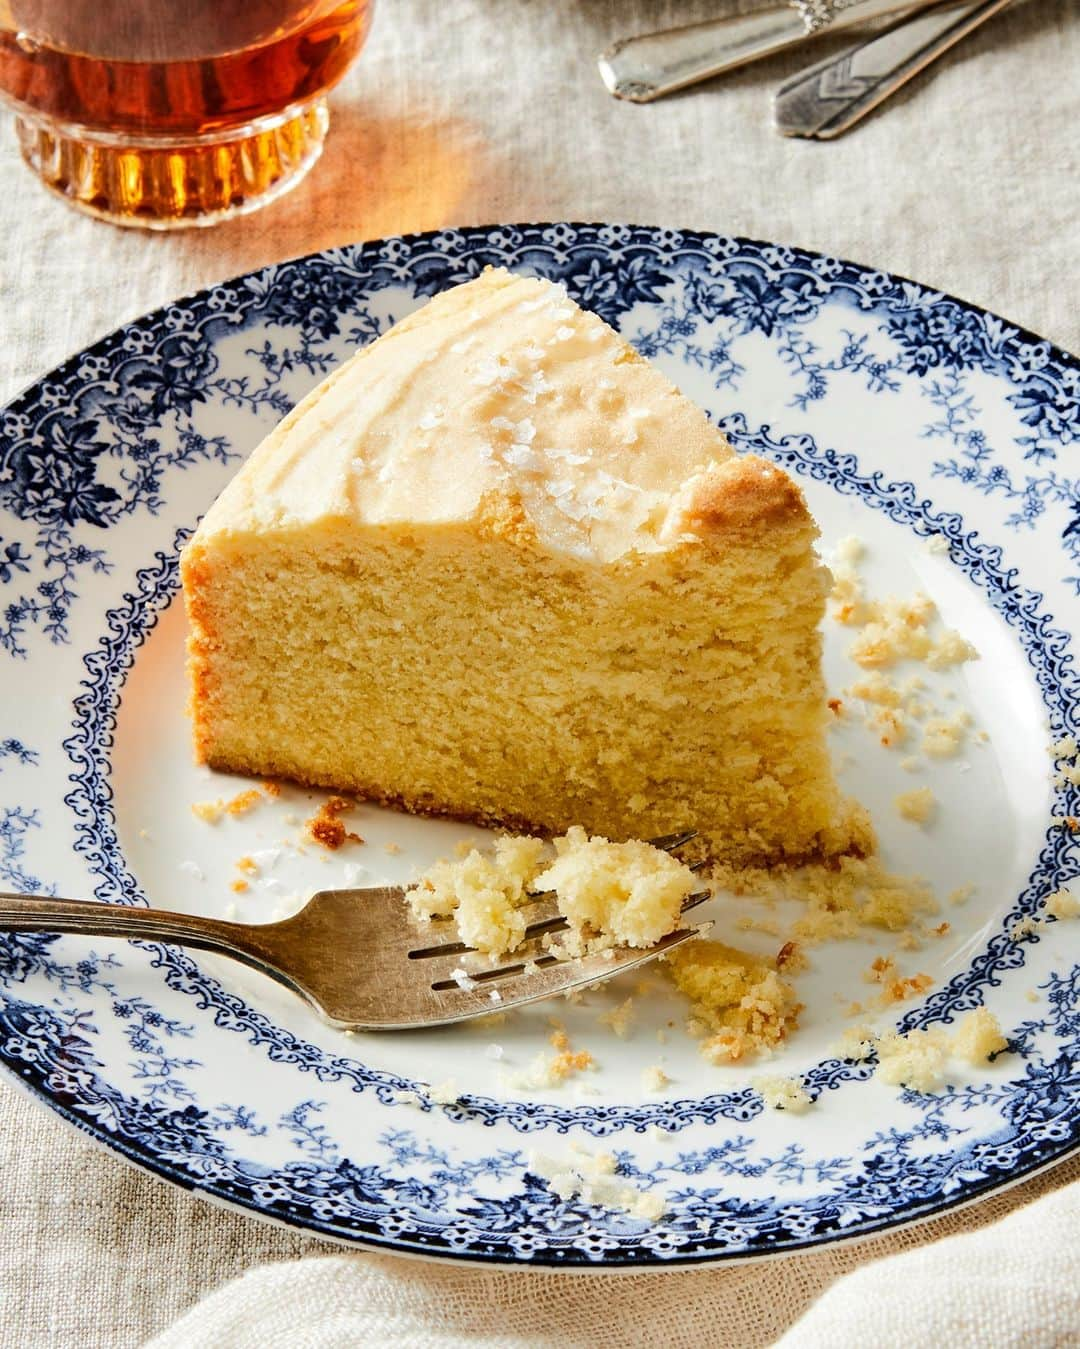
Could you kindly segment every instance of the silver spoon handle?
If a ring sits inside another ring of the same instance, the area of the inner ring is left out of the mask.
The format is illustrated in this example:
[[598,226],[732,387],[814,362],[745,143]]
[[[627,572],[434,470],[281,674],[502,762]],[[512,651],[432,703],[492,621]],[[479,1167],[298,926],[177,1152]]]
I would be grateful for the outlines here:
[[252,944],[251,933],[259,931],[257,927],[171,911],[0,892],[0,932],[51,932],[126,939],[156,940],[204,949],[244,959]]
[[828,22],[815,22],[812,8],[791,1],[767,10],[624,39],[602,52],[597,64],[605,86],[616,97],[644,104],[668,93],[771,54],[825,31],[835,30],[904,9],[911,9],[933,0],[854,0],[843,7],[835,1],[823,11],[832,15]]

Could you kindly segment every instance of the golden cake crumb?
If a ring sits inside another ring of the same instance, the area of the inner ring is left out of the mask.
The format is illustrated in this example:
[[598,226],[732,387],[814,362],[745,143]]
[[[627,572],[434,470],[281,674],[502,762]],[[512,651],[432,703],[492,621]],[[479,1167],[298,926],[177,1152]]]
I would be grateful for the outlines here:
[[904,1034],[890,1031],[878,1038],[875,1045],[879,1061],[874,1075],[886,1083],[904,1086],[922,1093],[937,1091],[944,1083],[948,1051],[948,1038],[938,1027],[928,1030],[914,1030]]
[[862,555],[853,553],[845,539],[834,550],[832,562],[834,583],[830,598],[834,604],[833,616],[839,623],[863,629],[849,650],[850,657],[865,669],[874,671],[893,666],[903,660],[923,660],[931,670],[943,670],[978,658],[977,649],[957,632],[947,628],[935,637],[928,630],[938,617],[936,606],[926,595],[918,594],[908,601],[891,597],[881,601],[866,599],[855,565]]
[[878,1034],[872,1026],[864,1024],[846,1028],[840,1037],[832,1045],[829,1052],[838,1058],[859,1062],[869,1059],[873,1054]]
[[573,954],[597,947],[597,942],[643,948],[653,945],[679,925],[682,903],[696,885],[694,873],[674,856],[637,839],[616,844],[598,836],[589,837],[581,826],[572,826],[563,838],[554,840],[555,860],[531,882],[535,890],[555,892],[559,911],[570,924],[570,941],[562,937],[561,944]]
[[215,801],[192,801],[190,814],[206,824],[215,824],[225,815],[245,815],[263,800],[263,793],[259,791],[258,786],[251,786],[227,801],[220,797]]
[[924,754],[932,758],[945,758],[955,756],[963,745],[972,720],[969,714],[962,710],[950,717],[937,717],[929,719],[925,726],[921,747]]
[[924,660],[932,650],[933,642],[925,628],[937,612],[929,597],[919,594],[909,601],[890,599],[865,603],[862,630],[849,649],[849,656],[864,669],[888,668],[904,659]]
[[496,839],[493,858],[486,857],[473,847],[463,860],[436,862],[405,895],[415,915],[421,919],[455,916],[461,940],[483,952],[496,955],[515,949],[523,940],[527,919],[521,907],[526,897],[526,887],[539,869],[545,849],[541,839],[506,835]]
[[230,889],[236,893],[243,893],[249,890],[249,882],[241,878],[237,878],[230,882]]
[[925,663],[930,670],[941,671],[963,663],[979,659],[979,653],[973,645],[954,630],[946,629],[940,638],[935,641],[926,657]]
[[953,1052],[968,1062],[976,1066],[984,1063],[1008,1048],[1008,1042],[1003,1035],[997,1018],[985,1007],[979,1007],[961,1018],[953,1035],[951,1045]]
[[931,890],[922,878],[893,875],[875,858],[844,857],[835,867],[811,866],[781,872],[745,871],[739,876],[714,872],[714,877],[727,888],[766,899],[787,897],[800,900],[805,906],[803,915],[794,922],[792,937],[808,944],[854,936],[860,928],[879,928],[900,933],[919,916],[937,913],[938,906]]
[[919,824],[926,824],[935,812],[937,802],[933,792],[928,786],[895,795],[894,805],[901,818]]
[[812,1099],[798,1080],[779,1077],[758,1077],[751,1080],[751,1085],[761,1096],[767,1107],[795,1114],[805,1113],[813,1103]]
[[600,1015],[599,1019],[600,1023],[608,1027],[620,1038],[625,1039],[629,1037],[634,1019],[633,998],[628,996],[620,1005]]
[[419,918],[455,915],[462,940],[491,955],[512,952],[522,940],[527,920],[519,909],[528,892],[554,891],[559,912],[568,920],[569,932],[558,935],[558,949],[574,955],[620,945],[648,947],[679,925],[682,902],[697,883],[694,873],[675,857],[644,842],[613,843],[574,826],[554,842],[555,858],[543,866],[544,844],[540,839],[506,836],[496,840],[493,860],[474,849],[462,860],[437,862],[407,891],[406,898]]
[[889,708],[899,708],[903,702],[903,696],[900,689],[886,676],[875,670],[853,683],[847,691],[849,695],[862,701]]
[[1009,930],[1009,936],[1012,941],[1018,943],[1037,933],[1042,926],[1042,920],[1032,915],[1027,915],[1014,923]]
[[529,1153],[527,1163],[529,1170],[545,1182],[553,1193],[565,1202],[579,1197],[588,1204],[607,1209],[624,1212],[649,1221],[658,1221],[666,1207],[662,1196],[654,1190],[646,1191],[618,1175],[616,1158],[611,1153],[593,1154],[578,1146],[569,1158],[558,1159],[535,1151]]
[[864,981],[881,984],[882,990],[877,1000],[879,1005],[885,1007],[920,995],[933,985],[933,980],[929,975],[922,973],[907,977],[900,975],[892,958],[883,956],[875,959],[864,975]]
[[591,1053],[585,1050],[576,1051],[567,1048],[552,1055],[540,1053],[524,1072],[511,1075],[506,1081],[512,1088],[526,1091],[560,1086],[569,1079],[594,1067],[595,1061]]
[[1044,911],[1047,916],[1060,920],[1066,920],[1080,917],[1080,899],[1065,889],[1059,889],[1046,898],[1044,905]]
[[430,1087],[426,1093],[430,1101],[437,1104],[454,1104],[460,1099],[460,1093],[454,1080],[448,1079]]
[[957,906],[962,906],[975,893],[975,885],[968,883],[951,890],[947,897],[947,901],[950,905]]
[[776,955],[776,968],[788,975],[796,975],[810,968],[810,962],[802,948],[796,941],[786,941]]
[[656,1092],[661,1091],[670,1083],[670,1079],[664,1070],[658,1065],[652,1065],[643,1069],[641,1076],[642,1089],[648,1092]]
[[797,1000],[793,986],[781,978],[771,963],[718,942],[698,939],[670,951],[665,966],[677,988],[691,1000],[693,1019],[713,1034],[702,1043],[702,1053],[709,1061],[717,1063],[735,1061],[772,1048],[795,1028],[802,1006]]
[[356,802],[351,798],[340,796],[332,796],[323,802],[317,814],[306,821],[306,830],[311,840],[332,851],[339,850],[347,841],[361,845],[364,841],[359,834],[347,830],[339,816],[356,808]]

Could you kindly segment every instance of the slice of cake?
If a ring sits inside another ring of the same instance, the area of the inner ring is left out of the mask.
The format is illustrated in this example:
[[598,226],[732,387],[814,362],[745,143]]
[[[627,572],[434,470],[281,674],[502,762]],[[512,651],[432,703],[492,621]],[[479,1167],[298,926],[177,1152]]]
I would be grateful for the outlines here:
[[197,756],[215,768],[294,779],[418,811],[555,834],[574,824],[616,840],[697,827],[716,856],[739,862],[815,858],[866,847],[866,823],[839,794],[828,758],[819,630],[829,576],[812,549],[817,531],[800,491],[782,470],[758,458],[736,456],[705,415],[607,326],[546,281],[493,271],[437,297],[331,374],[260,445],[208,513],[182,555]]

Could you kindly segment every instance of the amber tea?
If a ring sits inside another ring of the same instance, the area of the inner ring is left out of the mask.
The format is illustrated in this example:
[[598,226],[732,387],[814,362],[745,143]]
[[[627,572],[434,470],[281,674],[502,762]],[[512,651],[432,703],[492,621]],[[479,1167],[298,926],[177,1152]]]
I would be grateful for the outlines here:
[[374,0],[246,0],[242,5],[217,0],[0,0],[0,95],[15,106],[23,156],[48,185],[85,210],[118,223],[162,228],[207,223],[258,207],[295,184],[319,155],[328,122],[324,93],[340,79],[365,42]]

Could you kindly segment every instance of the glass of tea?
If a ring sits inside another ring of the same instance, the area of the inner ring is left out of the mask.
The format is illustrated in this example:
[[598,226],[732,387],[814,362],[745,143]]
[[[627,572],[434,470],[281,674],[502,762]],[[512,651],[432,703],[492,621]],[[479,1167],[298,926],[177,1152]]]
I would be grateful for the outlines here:
[[325,93],[341,78],[366,39],[374,0],[0,0],[0,96],[14,106],[22,155],[47,186],[84,211],[117,224],[163,229],[207,224],[260,207],[295,185],[317,159],[329,124]]

